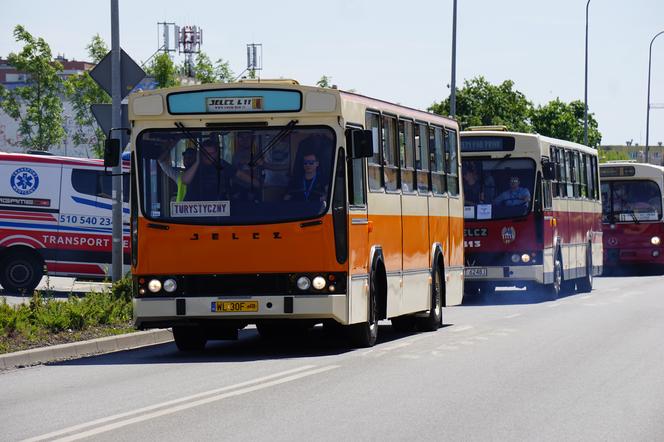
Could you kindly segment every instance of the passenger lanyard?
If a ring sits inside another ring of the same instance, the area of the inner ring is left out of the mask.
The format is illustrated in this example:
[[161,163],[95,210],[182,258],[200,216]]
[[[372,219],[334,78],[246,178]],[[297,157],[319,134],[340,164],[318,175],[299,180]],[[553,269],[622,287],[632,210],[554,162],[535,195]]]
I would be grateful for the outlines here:
[[305,200],[309,200],[308,199],[317,177],[316,173],[313,178],[311,180],[310,184],[307,189],[306,179],[304,177],[303,180],[303,184],[304,194]]

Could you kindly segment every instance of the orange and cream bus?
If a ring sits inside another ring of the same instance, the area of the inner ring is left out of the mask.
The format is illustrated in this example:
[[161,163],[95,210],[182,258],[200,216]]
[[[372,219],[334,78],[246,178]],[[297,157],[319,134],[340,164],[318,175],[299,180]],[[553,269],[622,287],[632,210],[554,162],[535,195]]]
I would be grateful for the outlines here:
[[458,125],[454,120],[340,90],[301,86],[294,80],[260,81],[172,88],[134,94],[129,98],[129,113],[132,129],[132,271],[135,284],[134,315],[138,328],[172,327],[179,350],[203,349],[208,339],[233,339],[244,326],[255,323],[262,337],[323,324],[346,330],[357,346],[372,346],[376,340],[379,320],[389,319],[397,330],[436,330],[442,324],[443,306],[460,304],[463,290],[463,217],[459,184]]
[[500,286],[543,288],[552,298],[575,291],[588,292],[592,290],[594,276],[600,274],[602,269],[602,233],[597,150],[579,144],[534,134],[507,132],[501,127],[481,127],[461,133],[461,144],[463,171],[465,230],[466,290],[470,293],[477,292],[487,295]]

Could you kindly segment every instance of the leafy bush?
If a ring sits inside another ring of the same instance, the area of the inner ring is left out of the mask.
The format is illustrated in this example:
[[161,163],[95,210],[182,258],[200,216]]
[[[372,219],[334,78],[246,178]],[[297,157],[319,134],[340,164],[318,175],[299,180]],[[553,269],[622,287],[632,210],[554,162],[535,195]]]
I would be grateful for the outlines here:
[[132,283],[130,278],[125,278],[113,284],[110,291],[88,293],[83,297],[71,295],[67,300],[60,300],[35,292],[29,303],[15,306],[8,305],[5,298],[0,298],[0,352],[6,351],[7,341],[13,339],[30,342],[40,339],[48,340],[48,336],[64,332],[82,331],[91,327],[102,326],[127,326],[132,317]]

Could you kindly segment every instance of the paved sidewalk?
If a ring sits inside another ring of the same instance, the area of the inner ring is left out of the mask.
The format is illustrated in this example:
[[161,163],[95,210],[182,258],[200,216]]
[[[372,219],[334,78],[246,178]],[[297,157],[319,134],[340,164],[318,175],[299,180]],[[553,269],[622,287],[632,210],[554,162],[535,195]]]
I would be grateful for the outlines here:
[[[36,289],[48,293],[55,298],[66,299],[72,294],[82,295],[91,292],[100,292],[110,288],[111,284],[106,282],[101,282],[79,281],[74,278],[62,277],[44,276],[40,282]],[[5,297],[9,305],[16,305],[29,302],[31,296],[20,296],[13,293],[8,293],[4,289],[0,291],[0,297]]]
[[100,338],[91,340],[33,349],[0,355],[0,370],[5,370],[52,362],[72,359],[126,350],[173,341],[172,331],[168,329],[157,329]]

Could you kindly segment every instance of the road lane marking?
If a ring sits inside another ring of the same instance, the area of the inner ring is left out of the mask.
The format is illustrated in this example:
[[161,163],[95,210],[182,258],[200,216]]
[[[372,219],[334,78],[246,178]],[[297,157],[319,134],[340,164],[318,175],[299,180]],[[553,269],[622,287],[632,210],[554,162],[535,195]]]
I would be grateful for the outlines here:
[[466,326],[455,327],[451,328],[450,332],[461,332],[469,330],[473,328],[473,326],[469,325],[464,325]]
[[510,319],[518,317],[523,315],[520,313],[517,313],[509,315],[502,317],[505,319]]
[[[333,369],[340,366],[329,366],[318,368],[314,365],[303,366],[228,386],[164,402],[80,424],[24,440],[26,442],[46,440],[65,435],[81,430],[125,418],[126,420],[93,429],[86,432],[75,434],[61,440],[73,440],[88,437],[87,433],[97,434],[127,425],[156,417],[162,414],[169,414],[205,403],[223,399],[226,397],[235,396],[279,384]],[[133,418],[130,417],[161,409],[165,409]],[[98,430],[113,426],[114,427],[103,431]]]

